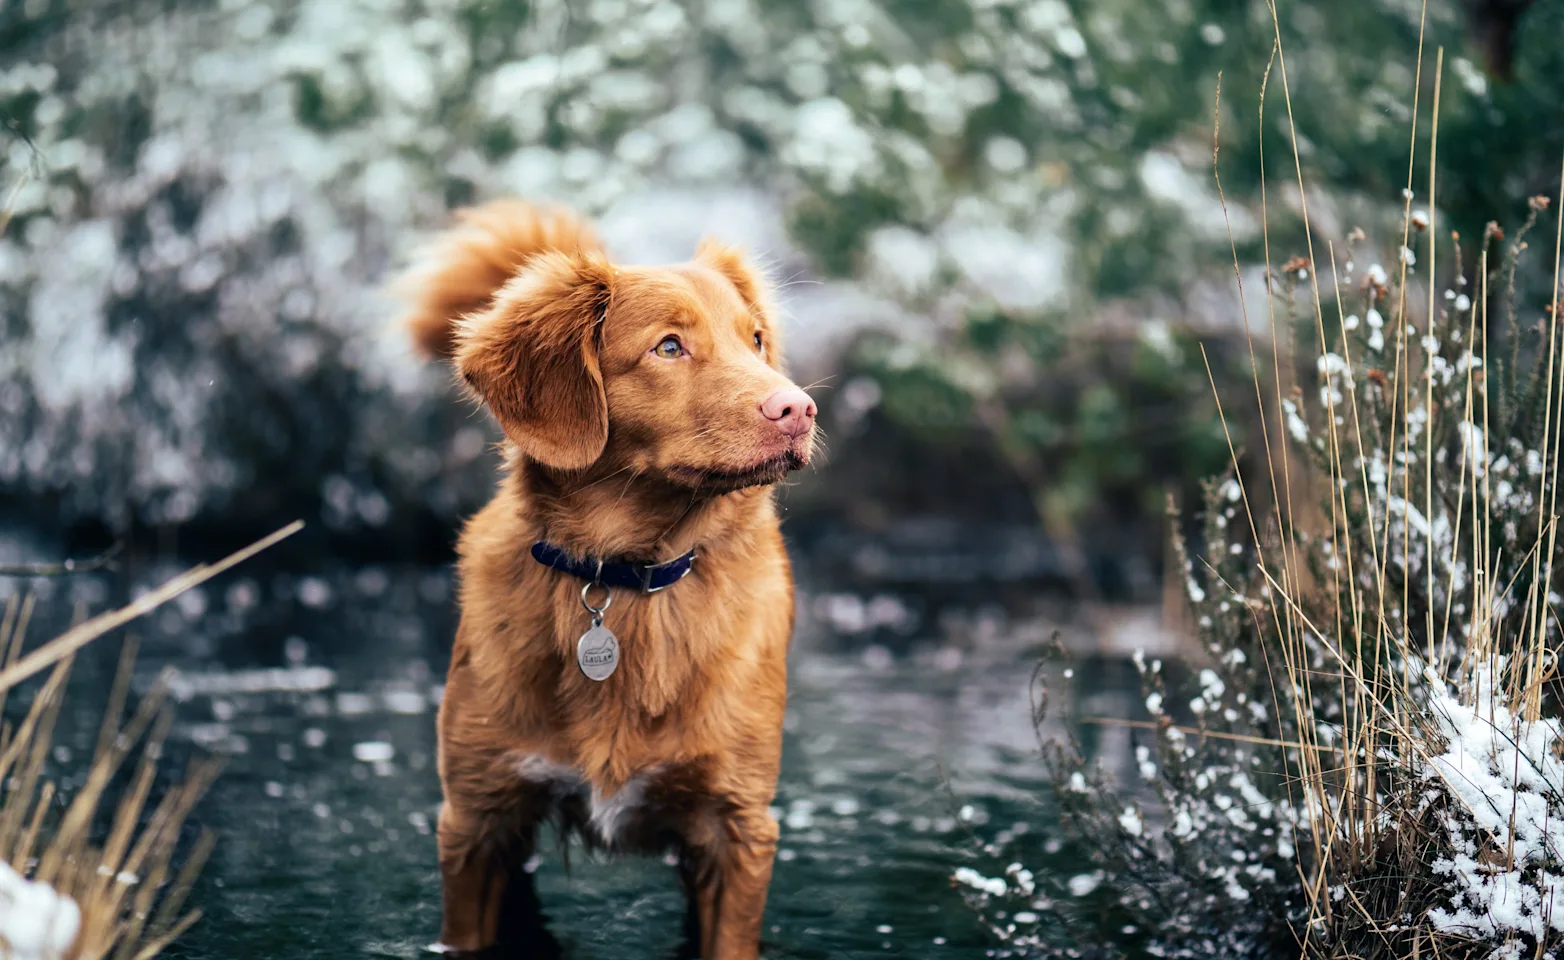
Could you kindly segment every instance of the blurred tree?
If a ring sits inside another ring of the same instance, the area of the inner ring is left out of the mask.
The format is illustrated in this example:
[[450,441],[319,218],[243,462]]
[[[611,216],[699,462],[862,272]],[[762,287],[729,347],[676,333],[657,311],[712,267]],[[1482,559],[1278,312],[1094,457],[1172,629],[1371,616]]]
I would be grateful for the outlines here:
[[[1168,317],[1172,337],[1232,335],[1229,231],[1246,266],[1261,259],[1259,173],[1266,172],[1273,256],[1301,248],[1289,120],[1293,118],[1321,238],[1400,210],[1422,8],[1406,1],[1284,3],[1277,19],[1287,58],[1271,71],[1263,122],[1257,107],[1276,28],[1258,0],[1094,0],[584,0],[237,0],[191,4],[33,0],[0,8],[0,110],[43,160],[12,200],[16,220],[1,244],[0,489],[57,497],[69,512],[155,523],[314,506],[345,524],[381,524],[397,509],[461,510],[482,486],[463,483],[475,444],[468,426],[440,403],[440,382],[376,340],[387,307],[373,296],[395,248],[453,205],[505,192],[556,198],[599,212],[628,197],[749,184],[779,203],[794,238],[826,274],[845,278],[898,316],[899,374],[947,384],[926,396],[886,381],[894,415],[962,429],[1001,380],[1018,424],[995,433],[1042,462],[1061,436],[1098,454],[1046,479],[1059,503],[1082,503],[1099,472],[1115,486],[1162,455],[1107,450],[1114,423],[1135,425],[1146,398],[1174,397],[1191,418],[1208,421],[1203,373],[1184,385],[1195,352],[1160,367],[1103,367],[1100,388],[1048,407],[1035,385],[1056,378],[1046,350],[1025,355],[1031,387],[1002,370],[1011,353],[981,347],[994,315],[1016,330],[1056,327],[1060,342],[1076,343],[1101,315]],[[1429,96],[1434,47],[1448,49],[1442,110],[1445,222],[1471,232],[1552,175],[1564,136],[1559,4],[1535,4],[1515,21],[1514,84],[1494,83],[1467,57],[1469,24],[1454,0],[1428,5],[1422,95]],[[1223,72],[1224,214],[1208,174],[1217,73]],[[3,170],[14,182],[35,156],[18,137]],[[1210,428],[1171,422],[1158,437],[1207,436]],[[1135,363],[1139,334],[1108,353]],[[851,301],[833,315],[855,322]]]

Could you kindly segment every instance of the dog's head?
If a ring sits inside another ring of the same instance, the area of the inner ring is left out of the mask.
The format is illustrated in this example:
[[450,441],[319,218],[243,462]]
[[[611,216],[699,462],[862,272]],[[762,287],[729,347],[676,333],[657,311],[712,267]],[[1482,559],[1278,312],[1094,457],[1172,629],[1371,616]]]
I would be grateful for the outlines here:
[[764,276],[733,249],[707,241],[692,262],[672,267],[616,268],[597,253],[547,253],[536,256],[497,293],[490,307],[461,321],[455,358],[461,377],[495,415],[508,437],[525,456],[559,471],[578,471],[600,463],[712,492],[773,483],[810,460],[816,407],[811,398],[782,373],[778,331]]

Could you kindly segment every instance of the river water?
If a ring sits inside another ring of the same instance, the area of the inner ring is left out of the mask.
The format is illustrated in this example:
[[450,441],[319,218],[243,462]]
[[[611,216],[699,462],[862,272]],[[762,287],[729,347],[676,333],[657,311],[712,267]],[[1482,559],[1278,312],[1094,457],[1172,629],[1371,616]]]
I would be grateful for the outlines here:
[[[193,821],[218,833],[218,847],[192,896],[204,916],[171,955],[210,959],[420,957],[439,932],[439,888],[432,828],[439,804],[433,720],[455,619],[447,568],[337,565],[301,577],[292,563],[247,569],[190,593],[138,624],[138,686],[173,666],[177,717],[173,757],[209,751],[227,756],[224,772]],[[1028,866],[1071,870],[1070,856],[1052,839],[1029,691],[1038,649],[1052,631],[1045,620],[979,604],[921,608],[913,594],[823,591],[801,570],[800,625],[792,656],[783,772],[775,807],[783,832],[766,921],[765,955],[772,958],[979,957],[995,947],[949,877],[963,862],[984,866],[979,849],[997,836],[1021,836],[1032,851]],[[574,848],[568,862],[547,838],[536,872],[548,923],[564,956],[608,959],[680,956],[682,904],[673,868],[659,861],[598,860]],[[163,563],[122,575],[33,584],[44,620],[61,620],[78,601],[96,609],[178,568]],[[118,643],[110,637],[78,664],[62,739],[85,757]],[[1124,670],[1115,660],[1087,659],[1076,677],[1077,709],[1124,709]],[[1094,747],[1122,765],[1123,743],[1102,741]],[[554,956],[541,944],[523,956]]]

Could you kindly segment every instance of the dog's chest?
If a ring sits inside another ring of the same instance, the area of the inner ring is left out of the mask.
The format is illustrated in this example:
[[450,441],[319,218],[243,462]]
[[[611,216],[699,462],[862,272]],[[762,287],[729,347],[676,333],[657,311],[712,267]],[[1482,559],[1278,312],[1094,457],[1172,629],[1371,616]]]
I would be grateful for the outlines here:
[[524,789],[545,791],[550,809],[567,828],[577,833],[589,845],[619,851],[654,852],[677,819],[695,813],[689,771],[669,764],[648,765],[616,789],[606,789],[592,782],[580,770],[536,755],[519,755],[514,759],[514,770]]

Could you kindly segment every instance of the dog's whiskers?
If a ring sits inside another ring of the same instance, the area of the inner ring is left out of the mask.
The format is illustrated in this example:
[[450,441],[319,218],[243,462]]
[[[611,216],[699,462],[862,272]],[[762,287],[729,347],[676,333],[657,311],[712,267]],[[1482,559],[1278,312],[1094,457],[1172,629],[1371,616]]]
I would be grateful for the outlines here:
[[616,507],[622,502],[634,481],[640,477],[642,473],[641,469],[636,469],[626,481],[619,495],[614,502],[613,506]]
[[628,465],[603,476],[571,491],[572,495],[580,493],[616,477],[625,472],[634,469],[633,465]]

